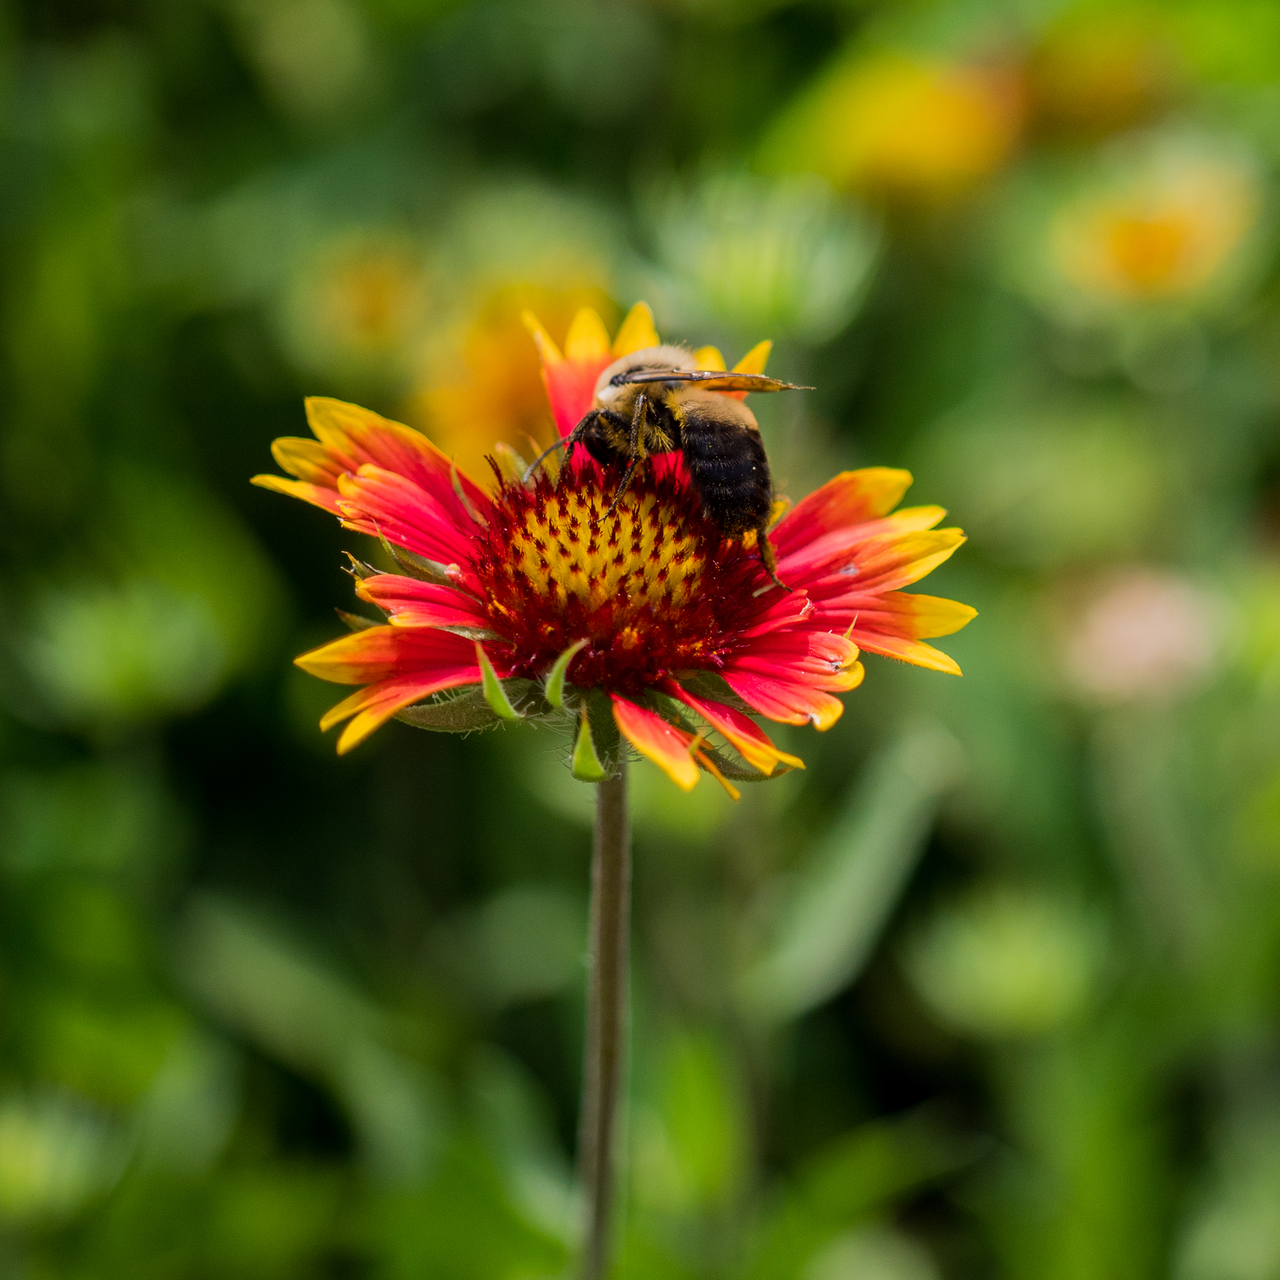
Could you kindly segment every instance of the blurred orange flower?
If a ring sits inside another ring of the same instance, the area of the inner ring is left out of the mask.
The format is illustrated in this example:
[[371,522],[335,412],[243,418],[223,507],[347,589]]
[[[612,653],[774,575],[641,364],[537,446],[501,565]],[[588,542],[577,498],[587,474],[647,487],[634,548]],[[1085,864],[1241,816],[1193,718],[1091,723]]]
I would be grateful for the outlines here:
[[555,438],[537,354],[521,317],[529,309],[546,318],[553,333],[564,334],[581,306],[590,306],[610,315],[611,309],[601,290],[585,287],[558,290],[514,284],[498,290],[483,301],[447,348],[446,358],[434,360],[406,405],[407,420],[427,433],[464,472],[484,479],[491,476],[485,459],[500,442],[529,454],[531,439],[540,449]]
[[845,62],[789,110],[766,144],[767,162],[782,169],[815,171],[837,186],[900,199],[928,201],[957,194],[1000,168],[1012,154],[1022,130],[1025,97],[1020,76],[1006,65],[959,65],[885,52]]
[[1053,257],[1064,277],[1082,292],[1102,300],[1123,301],[1169,300],[1188,297],[1213,284],[1259,220],[1261,198],[1253,173],[1230,157],[1172,152],[1130,178],[1124,185],[1087,194],[1058,213],[1051,231]]

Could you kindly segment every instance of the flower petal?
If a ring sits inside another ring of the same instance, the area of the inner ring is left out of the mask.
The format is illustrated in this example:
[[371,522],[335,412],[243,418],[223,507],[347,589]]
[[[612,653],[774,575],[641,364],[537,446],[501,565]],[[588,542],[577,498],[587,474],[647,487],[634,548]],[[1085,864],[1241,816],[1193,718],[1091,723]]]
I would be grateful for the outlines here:
[[531,335],[537,348],[540,360],[544,367],[562,363],[564,358],[554,341],[531,310],[525,309],[522,313],[522,322]]
[[567,436],[588,411],[593,403],[595,386],[600,373],[610,363],[607,355],[601,359],[581,364],[567,361],[543,366],[542,375],[555,422],[561,437]]
[[855,688],[862,678],[857,672],[858,646],[840,634],[799,630],[768,633],[725,660],[723,674],[727,677],[732,672],[756,673],[774,678],[794,680],[816,688],[834,692]]
[[[469,501],[477,512],[485,512],[493,505],[490,495],[470,478],[458,472],[451,460],[421,433],[355,405],[329,398],[311,397],[305,402],[308,421],[318,439],[331,451],[336,460],[349,460],[356,465],[342,467],[346,471],[355,471],[362,465],[371,464],[402,476],[431,495],[462,526],[473,519],[465,504]],[[455,491],[455,473],[462,493]]]
[[611,353],[614,359],[642,350],[660,345],[660,340],[655,328],[652,311],[646,302],[637,302],[625,318],[614,340]]
[[798,768],[806,767],[799,758],[779,750],[754,722],[737,710],[722,703],[696,698],[673,680],[664,683],[664,690],[682,702],[715,728],[747,762],[768,777],[779,762]]
[[262,474],[251,477],[251,483],[257,487],[295,497],[324,509],[335,515],[339,515],[337,491],[333,488],[299,480],[289,480],[273,474]]
[[912,475],[904,470],[885,468],[867,468],[841,473],[802,500],[780,523],[774,533],[773,540],[779,558],[818,537],[837,529],[859,524],[888,514],[898,503],[912,482]]
[[404,677],[383,681],[360,690],[330,710],[321,720],[321,729],[326,730],[346,719],[351,720],[337,742],[337,754],[346,754],[399,712],[409,706],[443,690],[472,683],[477,673],[466,676],[459,672],[449,673],[441,672],[430,678],[424,676]]
[[346,684],[372,684],[382,680],[411,676],[433,677],[436,672],[451,672],[466,667],[474,673],[470,680],[477,683],[480,678],[473,642],[448,632],[432,629],[388,626],[372,627],[341,637],[295,658],[295,664],[311,674],[332,682]]
[[772,341],[764,340],[751,349],[734,367],[734,372],[757,374],[763,374],[772,348]]
[[427,582],[397,574],[377,574],[357,582],[356,595],[388,613],[394,626],[491,628],[491,622],[482,605],[474,597],[448,586]]
[[953,634],[968,624],[978,612],[970,606],[949,599],[896,591],[883,594],[855,591],[837,601],[826,601],[822,617],[831,617],[837,612],[835,606],[846,615],[854,626],[853,638],[873,633],[892,634],[914,639],[937,637]]
[[903,537],[891,536],[875,540],[860,550],[854,561],[857,584],[860,590],[887,593],[915,582],[947,560],[966,539],[962,531],[954,528],[909,534]]
[[[723,677],[735,693],[762,715],[779,722],[797,724],[811,723],[820,730],[827,730],[838,720],[843,711],[843,704],[831,694],[804,684],[794,683],[749,672],[726,672]],[[861,664],[855,669],[861,673]]]
[[608,363],[610,359],[610,344],[607,328],[594,308],[584,307],[578,311],[570,325],[565,342],[565,357],[568,362],[580,364],[603,360]]
[[476,527],[468,518],[461,528],[449,510],[405,476],[373,466],[362,466],[356,476],[345,475],[339,478],[340,511],[347,527],[378,537],[418,554],[445,564],[457,563],[465,568],[469,563],[472,551],[472,535]]
[[[852,526],[839,527],[795,547],[777,560],[781,571],[785,569],[789,581],[797,585],[808,584],[816,577],[837,572],[858,561],[863,548],[877,539],[892,538],[933,529],[946,514],[946,510],[938,505],[902,509],[890,515]],[[770,539],[776,543],[778,537],[775,532]]]
[[958,676],[962,674],[959,665],[948,655],[921,640],[872,632],[860,634],[855,630],[865,651],[944,673]]
[[271,448],[272,456],[282,470],[300,479],[334,487],[338,475],[345,470],[354,470],[358,464],[354,459],[315,439],[284,437],[273,441]]
[[690,751],[690,745],[694,740],[656,714],[614,694],[612,698],[614,718],[620,732],[640,754],[653,761],[683,790],[691,790],[698,782],[699,768]]
[[[298,657],[294,663],[309,673],[336,683],[368,685],[330,710],[321,720],[322,731],[346,719],[352,720],[338,742],[338,753],[344,754],[404,708],[442,690],[480,682],[481,674],[473,643],[451,633],[432,629],[384,626],[369,628],[340,638]],[[501,674],[508,674],[504,663]]]

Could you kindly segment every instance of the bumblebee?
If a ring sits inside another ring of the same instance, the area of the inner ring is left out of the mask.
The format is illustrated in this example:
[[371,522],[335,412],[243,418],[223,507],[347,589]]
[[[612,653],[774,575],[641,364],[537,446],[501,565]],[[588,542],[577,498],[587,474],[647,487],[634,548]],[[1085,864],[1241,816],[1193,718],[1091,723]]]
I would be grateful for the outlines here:
[[699,369],[691,352],[678,346],[664,345],[627,354],[603,370],[595,387],[592,407],[567,437],[543,453],[529,470],[529,475],[555,449],[565,447],[569,458],[578,443],[601,465],[625,460],[625,470],[605,517],[615,510],[639,465],[651,454],[681,451],[692,482],[710,519],[726,536],[735,537],[755,531],[761,561],[775,584],[787,589],[777,576],[775,560],[766,530],[773,503],[772,480],[757,421],[743,402],[722,393],[809,390],[762,375]]

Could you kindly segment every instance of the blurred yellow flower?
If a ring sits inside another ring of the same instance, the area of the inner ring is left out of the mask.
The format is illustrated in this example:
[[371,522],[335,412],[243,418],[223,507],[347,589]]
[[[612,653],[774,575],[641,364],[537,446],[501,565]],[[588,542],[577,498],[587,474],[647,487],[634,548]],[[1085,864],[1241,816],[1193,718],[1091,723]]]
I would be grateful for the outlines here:
[[1123,302],[1188,298],[1214,285],[1256,224],[1261,211],[1260,191],[1253,171],[1229,154],[1168,147],[1115,185],[1087,194],[1067,205],[1055,216],[1050,230],[1052,255],[1062,276],[1084,294],[1101,300]]
[[554,335],[563,336],[580,307],[591,306],[608,316],[613,309],[600,290],[587,287],[556,289],[527,285],[510,285],[499,289],[481,301],[450,342],[441,344],[448,354],[432,362],[406,404],[406,420],[426,433],[466,473],[484,480],[491,475],[485,459],[502,442],[532,457],[530,439],[541,448],[556,438],[536,349],[521,318],[526,309],[535,311]]
[[1005,65],[957,65],[885,51],[845,61],[787,111],[766,142],[765,157],[768,166],[789,171],[815,171],[837,186],[898,199],[928,201],[957,194],[1000,168],[1014,151],[1023,125],[1024,99],[1020,77]]
[[300,264],[285,299],[284,336],[294,358],[307,369],[345,382],[349,379],[391,381],[403,377],[427,316],[427,294],[423,256],[402,240],[385,232],[362,232],[339,237],[325,243]]

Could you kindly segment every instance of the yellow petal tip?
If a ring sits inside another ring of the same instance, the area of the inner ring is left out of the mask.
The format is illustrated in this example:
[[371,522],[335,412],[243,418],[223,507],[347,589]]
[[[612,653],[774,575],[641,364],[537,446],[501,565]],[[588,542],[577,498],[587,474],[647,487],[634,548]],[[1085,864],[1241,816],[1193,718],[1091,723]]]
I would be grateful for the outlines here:
[[635,351],[660,345],[660,340],[656,331],[653,312],[646,302],[637,302],[632,308],[619,329],[612,346],[612,353],[615,358],[630,354]]
[[594,361],[607,358],[611,352],[607,329],[597,312],[589,307],[583,307],[578,311],[570,325],[565,342],[565,356],[570,362],[579,363]]
[[522,313],[522,321],[537,347],[543,365],[555,365],[563,363],[564,358],[554,341],[532,312],[526,309]]

